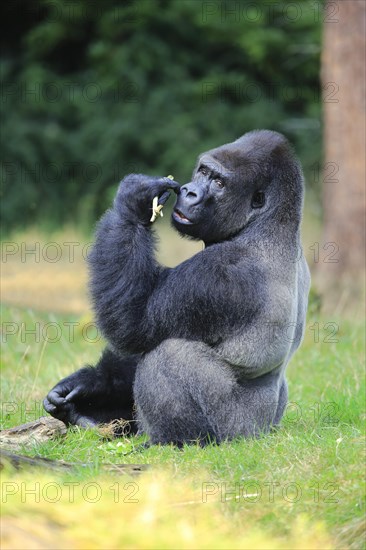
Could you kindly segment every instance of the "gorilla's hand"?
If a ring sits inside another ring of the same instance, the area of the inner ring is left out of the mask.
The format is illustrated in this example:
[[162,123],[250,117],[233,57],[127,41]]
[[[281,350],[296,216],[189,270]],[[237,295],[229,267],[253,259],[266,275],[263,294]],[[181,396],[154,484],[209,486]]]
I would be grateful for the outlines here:
[[89,395],[88,388],[95,388],[96,376],[95,369],[86,367],[61,380],[48,394],[43,403],[46,412],[68,425],[77,425],[85,427],[98,424],[98,418],[93,417],[97,411],[90,408],[92,395]]
[[152,202],[155,197],[159,197],[158,204],[163,205],[168,199],[170,195],[169,189],[178,194],[180,187],[178,183],[168,177],[160,178],[137,174],[132,174],[121,180],[114,203],[114,207],[117,212],[125,218],[126,213],[129,221],[133,220],[148,225],[152,215]]

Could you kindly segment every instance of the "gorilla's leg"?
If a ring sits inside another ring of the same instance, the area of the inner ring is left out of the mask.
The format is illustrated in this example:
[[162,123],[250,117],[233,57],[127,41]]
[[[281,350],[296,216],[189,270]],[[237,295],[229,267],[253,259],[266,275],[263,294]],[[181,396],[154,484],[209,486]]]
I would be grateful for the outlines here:
[[61,420],[67,424],[83,426],[89,426],[109,422],[116,419],[121,419],[132,421],[130,429],[132,433],[136,432],[136,424],[133,420],[133,383],[137,364],[140,359],[140,354],[121,359],[109,350],[105,349],[96,367],[84,367],[62,380],[52,389],[44,400],[44,407],[46,411],[56,418]]
[[182,339],[168,339],[142,358],[137,368],[134,389],[139,429],[149,434],[152,443],[174,443],[180,445],[184,442],[199,440],[204,442],[230,439],[239,435],[252,436],[269,431],[277,411],[279,394],[279,374],[271,373],[256,379],[249,380],[238,377],[238,368],[235,372],[230,365],[211,348],[200,342],[189,341]]

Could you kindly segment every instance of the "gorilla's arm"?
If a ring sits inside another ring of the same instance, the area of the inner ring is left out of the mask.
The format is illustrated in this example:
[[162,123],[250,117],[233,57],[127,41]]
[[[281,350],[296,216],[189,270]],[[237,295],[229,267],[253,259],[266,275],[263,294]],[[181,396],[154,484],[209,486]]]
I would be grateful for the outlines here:
[[159,196],[162,204],[168,197],[168,188],[178,192],[179,185],[167,178],[155,178],[133,174],[128,176],[121,182],[112,208],[105,213],[98,224],[94,246],[89,256],[90,278],[91,291],[98,326],[115,349],[124,354],[144,351],[143,338],[144,340],[143,328],[147,301],[164,270],[155,260],[153,235],[150,229],[151,207],[154,196]]
[[[48,394],[43,403],[46,411],[56,418],[63,421],[67,424],[86,426],[109,422],[112,420],[122,418],[129,421],[133,420],[133,385],[136,369],[140,356],[132,356],[122,359],[106,348],[99,361],[95,367],[85,366],[59,382]],[[133,421],[130,428],[130,432],[136,432],[136,425]]]
[[165,178],[159,179],[138,175],[130,175],[121,182],[113,207],[104,216],[98,226],[95,244],[89,258],[91,277],[91,288],[98,325],[114,349],[120,353],[142,353],[150,350],[168,337],[183,337],[215,344],[239,322],[240,326],[249,321],[256,312],[258,304],[254,297],[261,295],[254,288],[260,279],[252,266],[235,266],[241,255],[231,242],[214,245],[173,269],[163,268],[157,263],[154,256],[153,237],[149,220],[151,215],[150,209],[153,197],[163,193],[175,183]]

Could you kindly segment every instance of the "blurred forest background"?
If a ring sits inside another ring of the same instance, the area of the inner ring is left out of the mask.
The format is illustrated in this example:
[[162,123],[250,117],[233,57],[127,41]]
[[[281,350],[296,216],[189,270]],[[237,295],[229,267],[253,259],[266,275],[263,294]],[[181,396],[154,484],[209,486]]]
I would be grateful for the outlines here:
[[172,174],[181,182],[188,181],[197,155],[203,151],[234,139],[253,128],[271,128],[285,133],[293,143],[304,165],[310,185],[319,186],[319,164],[321,160],[321,93],[319,85],[321,18],[318,5],[311,0],[298,3],[283,1],[255,3],[249,1],[228,3],[186,0],[89,1],[41,0],[37,2],[7,2],[3,7],[2,55],[3,93],[3,189],[3,221],[7,230],[46,220],[57,225],[69,221],[92,224],[109,204],[117,182],[127,173],[134,171],[160,175]]
[[[363,143],[351,138],[361,116],[354,98],[349,98],[349,114],[344,90],[362,92],[353,78],[362,83],[363,70],[362,37],[363,1],[333,2],[270,0],[264,2],[205,0],[107,0],[102,2],[86,0],[13,0],[2,5],[2,118],[1,207],[3,239],[19,230],[37,227],[49,232],[70,224],[87,234],[103,211],[109,206],[119,180],[130,171],[158,175],[172,174],[181,183],[188,182],[197,155],[203,151],[235,139],[247,131],[257,128],[269,128],[284,133],[294,145],[303,165],[307,183],[307,201],[305,223],[307,255],[316,268],[332,267],[332,272],[325,271],[326,287],[331,277],[337,282],[342,268],[348,265],[350,256],[340,262],[341,254],[353,248],[352,277],[362,269],[364,236],[360,209],[364,211],[360,175]],[[337,143],[338,147],[323,147],[322,98],[329,115],[331,108],[337,117],[328,116],[328,143]],[[328,225],[321,242],[322,198],[325,193],[331,207],[324,215]],[[323,54],[323,83],[321,79],[322,32],[325,28],[327,55]],[[324,266],[329,253],[338,265]],[[339,174],[347,164],[357,172]],[[355,196],[352,185],[359,186]],[[350,228],[350,220],[359,226]],[[349,120],[345,131],[344,116]]]

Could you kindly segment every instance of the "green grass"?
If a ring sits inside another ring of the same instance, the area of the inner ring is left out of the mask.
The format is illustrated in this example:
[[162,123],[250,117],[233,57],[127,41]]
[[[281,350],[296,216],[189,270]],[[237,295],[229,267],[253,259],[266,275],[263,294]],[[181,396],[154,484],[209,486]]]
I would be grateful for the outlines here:
[[[148,541],[137,525],[126,543],[117,530],[110,547],[163,548],[224,548],[231,544],[233,548],[363,548],[363,520],[365,511],[364,460],[365,383],[364,370],[364,328],[361,324],[332,319],[312,318],[308,323],[304,343],[291,362],[288,372],[290,402],[280,429],[258,440],[237,440],[217,446],[213,445],[203,448],[193,445],[179,450],[170,446],[153,446],[147,449],[140,446],[142,439],[134,437],[108,441],[95,430],[70,429],[65,438],[24,449],[24,454],[70,461],[88,462],[91,466],[63,476],[53,474],[41,479],[48,483],[55,479],[60,483],[72,479],[84,482],[95,480],[112,485],[116,480],[101,471],[101,463],[137,463],[153,465],[153,471],[134,481],[148,493],[145,505],[153,509],[159,504],[159,514]],[[2,313],[3,343],[1,371],[2,428],[14,426],[42,415],[41,400],[50,388],[61,378],[86,363],[94,363],[103,347],[103,341],[87,342],[83,336],[83,325],[90,320],[74,316],[47,314],[4,305]],[[4,504],[5,518],[15,518],[21,509],[24,518],[42,517],[55,522],[43,498],[37,507],[31,499],[20,499],[19,491]],[[94,548],[91,535],[62,521],[62,536],[73,536],[77,547]],[[194,544],[174,530],[177,513],[171,511],[179,504],[177,509],[189,528],[196,529]],[[108,503],[110,517],[120,512],[109,500],[89,508],[87,521],[94,521]],[[4,479],[32,481],[40,475],[8,472]],[[67,501],[57,503],[61,519],[67,516]],[[155,483],[163,497],[151,496],[148,489]],[[140,504],[133,504],[131,518],[140,510]],[[67,323],[76,322],[73,338]],[[56,342],[45,342],[46,326],[48,336]],[[47,540],[48,528],[46,524],[42,540]],[[130,519],[129,531],[135,520]],[[89,339],[95,339],[90,330]],[[212,511],[207,515],[208,504]],[[108,513],[105,520],[108,527]]]

